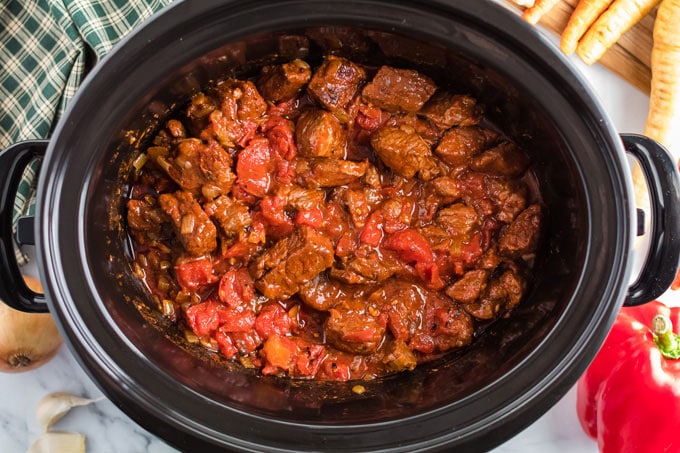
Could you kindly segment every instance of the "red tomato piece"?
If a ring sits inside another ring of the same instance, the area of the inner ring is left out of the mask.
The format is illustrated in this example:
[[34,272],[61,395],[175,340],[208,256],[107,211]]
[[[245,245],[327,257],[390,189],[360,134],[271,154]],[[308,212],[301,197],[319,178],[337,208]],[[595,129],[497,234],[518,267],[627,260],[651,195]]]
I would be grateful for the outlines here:
[[408,228],[404,230],[394,233],[387,237],[384,242],[385,249],[396,251],[402,260],[408,263],[433,263],[434,259],[432,249],[430,244],[426,238],[416,230]]
[[233,332],[248,332],[252,330],[256,320],[254,313],[249,310],[237,310],[229,308],[225,308],[218,311],[218,317],[221,331],[232,333]]
[[254,296],[253,282],[249,274],[246,269],[230,269],[221,278],[218,291],[218,296],[221,302],[231,308],[236,308],[250,301]]
[[260,206],[262,216],[266,224],[272,226],[282,228],[286,230],[292,231],[293,227],[293,223],[292,221],[285,211],[286,199],[277,195],[273,196],[268,196],[262,199]]
[[265,359],[265,365],[261,372],[264,374],[276,374],[281,371],[286,371],[293,365],[297,351],[297,346],[293,341],[285,337],[275,335],[271,335],[265,342],[261,352]]
[[306,225],[310,226],[314,228],[322,228],[326,223],[323,212],[317,208],[313,208],[311,209],[298,211],[298,212],[295,218],[295,224],[300,225]]
[[312,377],[316,375],[326,355],[326,350],[324,346],[319,344],[311,344],[310,344],[300,348],[300,353],[297,358],[295,366],[300,376]]
[[214,283],[218,280],[217,276],[213,275],[213,268],[212,261],[208,258],[203,258],[182,263],[175,266],[175,275],[178,282],[184,291],[195,291],[203,287]]
[[241,137],[237,144],[242,147],[246,147],[248,143],[255,135],[258,125],[256,122],[248,121],[243,121],[240,123],[242,136]]
[[382,239],[383,235],[383,229],[384,215],[383,211],[376,211],[370,215],[365,224],[361,232],[360,241],[374,247],[377,247]]
[[210,334],[219,328],[219,321],[218,304],[210,301],[194,305],[188,308],[185,313],[188,324],[191,329],[197,336],[202,337]]
[[231,337],[225,332],[218,330],[215,334],[215,339],[219,345],[219,349],[222,354],[229,359],[231,359],[235,357],[238,351],[233,342]]
[[269,141],[270,147],[274,155],[279,158],[289,161],[295,158],[297,154],[297,148],[295,142],[293,130],[294,126],[292,122],[280,117],[272,117],[263,125],[262,130]]
[[262,308],[255,321],[255,329],[260,336],[266,339],[272,335],[276,335],[283,336],[290,332],[291,321],[286,310],[282,306],[277,303],[271,303]]
[[268,140],[263,137],[256,137],[251,140],[246,148],[240,151],[237,158],[236,169],[237,178],[236,185],[246,192],[257,197],[263,197],[270,190],[272,182],[271,173],[273,169],[273,164]]

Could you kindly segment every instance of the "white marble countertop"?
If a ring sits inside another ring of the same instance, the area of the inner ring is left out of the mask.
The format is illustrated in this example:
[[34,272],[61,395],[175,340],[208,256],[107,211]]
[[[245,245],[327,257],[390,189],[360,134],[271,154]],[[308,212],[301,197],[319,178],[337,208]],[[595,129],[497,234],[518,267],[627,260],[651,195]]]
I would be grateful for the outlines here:
[[[64,391],[87,397],[99,397],[102,393],[77,363],[67,348],[63,347],[55,358],[39,369],[21,374],[0,374],[0,453],[24,453],[41,433],[34,414],[38,401],[49,392]],[[74,409],[54,426],[53,430],[80,432],[86,436],[86,446],[89,453],[175,452],[175,450],[139,426],[109,401],[105,399],[94,404]],[[493,451],[497,453],[560,451],[567,453],[597,453],[597,445],[581,431],[575,412],[575,392],[573,388],[560,402],[527,429]],[[648,97],[600,66],[586,67],[574,58],[574,65],[584,74],[605,107],[620,132],[642,133],[649,101]]]

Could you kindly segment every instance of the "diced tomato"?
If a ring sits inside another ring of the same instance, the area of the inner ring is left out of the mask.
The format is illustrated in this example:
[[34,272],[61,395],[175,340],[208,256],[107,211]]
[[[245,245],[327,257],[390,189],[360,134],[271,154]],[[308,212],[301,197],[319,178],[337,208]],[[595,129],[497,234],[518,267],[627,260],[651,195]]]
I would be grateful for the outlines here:
[[297,155],[297,150],[293,133],[294,127],[292,122],[284,118],[273,116],[262,126],[262,130],[269,141],[270,147],[274,155],[279,158],[290,161]]
[[215,334],[215,339],[219,346],[219,350],[223,355],[229,359],[231,359],[235,357],[238,351],[233,343],[232,339],[228,333],[218,330]]
[[431,245],[425,237],[417,231],[409,228],[389,235],[385,240],[383,245],[387,249],[396,251],[402,260],[408,263],[433,263],[434,259]]
[[300,376],[312,377],[315,376],[324,360],[326,354],[326,350],[324,346],[319,344],[311,344],[302,347],[298,346],[300,352],[297,358],[295,365],[297,371]]
[[297,347],[293,341],[285,337],[275,335],[271,335],[265,342],[261,352],[265,359],[265,366],[262,370],[262,374],[276,374],[282,370],[287,371],[294,363]]
[[242,258],[248,256],[252,252],[256,245],[246,241],[238,241],[226,250],[226,252],[221,256],[224,258]]
[[478,232],[474,234],[469,242],[463,244],[461,250],[461,256],[466,264],[472,264],[483,254],[483,250],[481,246],[482,234]]
[[266,224],[292,231],[293,227],[293,223],[291,219],[285,211],[286,199],[280,196],[276,195],[274,196],[268,196],[262,199],[260,206],[262,216]]
[[282,101],[275,105],[270,106],[268,111],[268,115],[272,117],[278,116],[283,117],[291,115],[297,108],[299,100],[297,98],[293,98],[293,99]]
[[281,336],[285,335],[290,331],[291,325],[291,321],[286,310],[282,306],[277,303],[270,303],[262,308],[255,321],[255,328],[259,335],[265,339],[274,334]]
[[224,274],[221,279],[219,285],[218,294],[220,301],[224,303],[227,307],[234,308],[238,307],[245,303],[250,301],[254,296],[253,282],[247,270],[243,269],[231,269]]
[[415,264],[415,269],[419,277],[425,282],[426,282],[428,287],[435,290],[439,290],[443,288],[445,284],[440,275],[439,268],[438,264],[434,262],[420,262]]
[[286,160],[281,160],[277,162],[276,167],[275,178],[277,182],[283,185],[288,185],[294,182],[296,175],[296,169],[294,163]]
[[384,212],[379,210],[372,213],[366,222],[361,232],[360,241],[373,247],[377,247],[382,239],[383,235]]
[[252,330],[256,320],[255,314],[251,310],[243,309],[225,308],[218,310],[218,317],[220,326],[219,329],[225,332],[248,332]]
[[250,329],[249,331],[245,332],[233,332],[229,333],[230,336],[235,346],[240,353],[245,355],[253,352],[257,350],[262,344],[262,340],[259,336],[254,330]]
[[236,170],[237,178],[236,185],[248,193],[257,197],[262,197],[270,190],[272,181],[271,174],[274,165],[272,161],[268,140],[263,137],[257,137],[250,140],[247,147],[240,151],[237,157]]
[[258,123],[251,121],[242,121],[240,123],[242,136],[241,137],[237,144],[242,147],[246,147],[249,141],[253,138],[258,127]]
[[412,350],[427,354],[433,353],[435,349],[435,344],[434,340],[431,336],[424,332],[416,332],[413,336],[409,342],[409,346]]
[[354,241],[353,241],[351,236],[347,233],[343,233],[338,240],[336,246],[335,253],[338,257],[342,258],[348,256],[349,254],[355,247]]
[[195,291],[200,288],[214,283],[218,280],[217,276],[213,275],[213,267],[211,259],[207,258],[201,258],[201,259],[183,262],[175,266],[175,275],[178,282],[184,291]]
[[307,225],[314,228],[322,228],[326,223],[323,212],[317,208],[313,208],[311,209],[298,211],[298,212],[295,218],[295,224],[300,225]]
[[360,105],[355,121],[356,124],[363,129],[370,131],[377,129],[382,123],[384,119],[382,110],[377,107],[365,105]]
[[218,310],[219,306],[215,302],[210,301],[197,304],[190,307],[185,312],[186,318],[190,328],[196,335],[200,337],[208,335],[218,329],[219,325],[219,315]]
[[328,379],[340,381],[346,381],[350,379],[351,373],[349,364],[336,358],[332,358],[328,357],[323,363],[320,372],[320,374]]

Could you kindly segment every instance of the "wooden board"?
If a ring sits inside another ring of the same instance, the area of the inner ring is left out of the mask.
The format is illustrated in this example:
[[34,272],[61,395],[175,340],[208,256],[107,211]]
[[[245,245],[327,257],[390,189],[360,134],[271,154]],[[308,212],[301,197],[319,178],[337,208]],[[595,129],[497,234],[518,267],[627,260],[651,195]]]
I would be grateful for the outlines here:
[[[626,80],[644,93],[649,94],[651,79],[651,52],[653,43],[652,34],[654,20],[656,16],[656,7],[650,14],[645,17],[621,37],[618,42],[607,51],[598,62]],[[574,9],[578,3],[578,0],[561,0],[549,13],[545,14],[539,23],[549,30],[558,35],[563,31]],[[523,9],[510,0],[505,0],[519,10]]]

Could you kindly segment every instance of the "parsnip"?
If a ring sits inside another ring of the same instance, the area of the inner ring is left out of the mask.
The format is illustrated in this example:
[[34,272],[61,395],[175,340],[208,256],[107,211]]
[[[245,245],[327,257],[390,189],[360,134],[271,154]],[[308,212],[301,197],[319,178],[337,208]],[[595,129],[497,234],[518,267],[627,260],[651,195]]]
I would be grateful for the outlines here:
[[573,54],[576,50],[579,41],[589,28],[597,19],[611,4],[613,0],[580,0],[561,35],[561,41],[560,46],[562,51],[568,55]]
[[595,63],[620,37],[624,33],[652,10],[661,0],[615,0],[605,12],[599,17],[582,38],[577,47],[576,54],[588,65]]
[[649,111],[645,127],[645,135],[662,143],[672,154],[676,160],[680,159],[680,30],[680,0],[663,0],[657,12],[653,33],[653,46],[651,58],[651,64],[652,74]]

